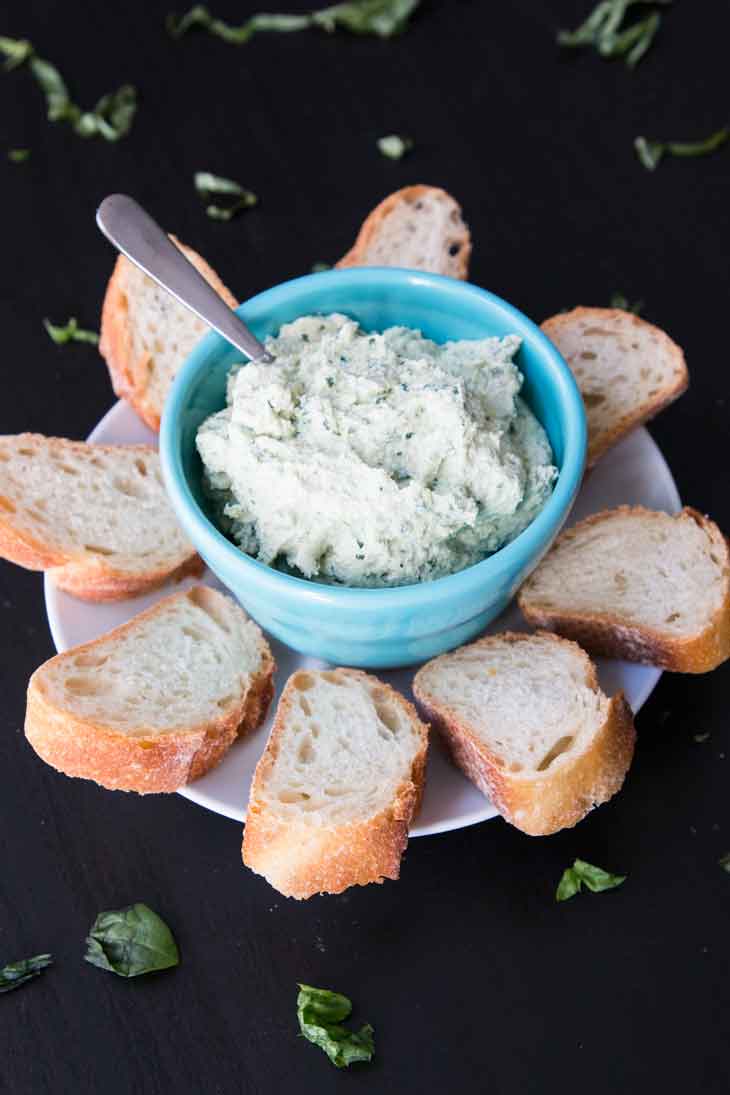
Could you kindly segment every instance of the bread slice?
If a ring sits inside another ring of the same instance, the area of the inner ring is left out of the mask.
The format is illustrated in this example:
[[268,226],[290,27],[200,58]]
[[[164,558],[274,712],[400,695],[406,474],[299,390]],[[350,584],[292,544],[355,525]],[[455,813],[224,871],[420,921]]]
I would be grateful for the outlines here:
[[289,679],[281,698],[267,747],[256,768],[248,808],[243,845],[243,861],[282,894],[303,900],[319,892],[338,893],[351,886],[397,878],[410,824],[420,804],[424,782],[428,729],[419,721],[415,709],[391,688],[369,674],[353,670],[300,670]]
[[633,755],[635,735],[631,710],[621,693],[610,699],[601,692],[593,663],[578,645],[549,634],[506,633],[490,636],[427,663],[416,675],[413,692],[426,714],[440,732],[457,766],[493,803],[506,820],[529,835],[546,835],[577,823],[594,807],[610,799],[621,787]]
[[542,330],[557,347],[574,373],[585,404],[588,426],[587,466],[592,467],[605,452],[637,426],[649,420],[687,389],[688,373],[682,350],[664,332],[635,315],[620,309],[576,307],[571,311],[551,317],[542,324]]
[[679,672],[698,673],[709,671],[730,657],[730,552],[725,537],[712,521],[688,507],[675,516],[638,507],[624,506],[593,515],[562,534],[536,571],[521,588],[518,599],[521,610],[530,624],[551,629],[577,641],[592,653],[654,665]]
[[462,217],[461,208],[452,196],[440,188],[416,184],[399,190],[382,200],[364,221],[353,247],[337,264],[339,268],[354,266],[394,266],[422,270],[463,279],[468,277],[471,242],[470,232]]
[[169,579],[202,573],[203,563],[181,532],[163,486],[158,453],[148,446],[102,446],[28,433],[0,437],[0,556],[32,570],[48,570],[56,586],[85,600],[104,601],[123,599],[154,589]]
[[260,630],[231,599],[208,587],[198,586],[171,596],[102,637],[52,658],[33,673],[28,688],[25,733],[33,749],[45,762],[68,775],[93,780],[107,788],[145,793],[174,791],[216,766],[236,738],[261,724],[273,695],[274,660]]
[[[145,423],[153,430],[159,430],[164,402],[173,380],[184,361],[209,328],[124,256],[119,256],[107,288],[102,311],[100,343],[99,350],[107,362],[115,394],[129,402]],[[238,303],[213,270],[200,255],[171,236],[172,240],[206,280],[232,308]]]

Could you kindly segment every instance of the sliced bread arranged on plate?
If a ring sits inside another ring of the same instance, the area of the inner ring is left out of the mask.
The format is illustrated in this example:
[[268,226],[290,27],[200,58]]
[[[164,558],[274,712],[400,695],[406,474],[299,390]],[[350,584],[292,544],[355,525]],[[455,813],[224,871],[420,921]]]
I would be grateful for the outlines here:
[[578,307],[568,312],[556,315],[543,322],[542,330],[561,352],[574,374],[585,404],[588,427],[587,467],[592,467],[610,448],[636,427],[646,422],[684,392],[688,384],[688,373],[682,349],[661,330],[630,312],[615,308]]
[[610,699],[599,688],[595,667],[586,653],[574,643],[549,634],[505,633],[484,638],[430,661],[416,674],[413,693],[429,721],[437,728],[457,766],[492,802],[506,820],[529,835],[546,835],[577,823],[594,807],[609,800],[620,788],[633,757],[635,735],[632,713],[621,692]]
[[168,579],[203,573],[203,564],[180,529],[163,487],[158,453],[148,446],[97,445],[27,433],[0,437],[0,556],[29,569],[48,571],[57,587],[85,600],[108,601],[132,597],[160,586]]
[[[124,256],[119,256],[106,290],[101,321],[100,351],[107,363],[115,393],[130,403],[145,423],[153,430],[159,430],[164,402],[174,379],[182,364],[209,328]],[[215,272],[200,255],[171,236],[174,243],[229,306],[236,307],[237,302]]]
[[66,775],[90,779],[108,788],[145,793],[175,791],[217,765],[236,738],[261,725],[273,695],[274,660],[260,630],[230,598],[208,587],[198,586],[160,600],[155,606],[98,639],[51,658],[35,672],[29,681],[25,733],[32,747],[43,760]]
[[363,223],[353,247],[336,265],[341,268],[355,266],[392,266],[417,269],[462,279],[467,279],[472,245],[469,230],[462,217],[461,208],[452,196],[440,188],[423,185],[414,185],[399,190],[388,196],[375,207]]
[[268,744],[256,768],[249,801],[243,845],[243,862],[286,896],[302,899],[321,892],[338,893],[349,887],[398,878],[401,858],[407,844],[409,827],[418,808],[423,792],[428,733],[412,705],[394,690],[369,674],[349,669],[317,670],[300,670],[290,678],[281,697]]
[[689,507],[674,516],[640,507],[623,506],[591,516],[564,532],[519,592],[518,602],[528,622],[574,639],[592,653],[649,664],[678,672],[699,673],[711,670],[730,657],[730,553],[726,538],[712,521]]

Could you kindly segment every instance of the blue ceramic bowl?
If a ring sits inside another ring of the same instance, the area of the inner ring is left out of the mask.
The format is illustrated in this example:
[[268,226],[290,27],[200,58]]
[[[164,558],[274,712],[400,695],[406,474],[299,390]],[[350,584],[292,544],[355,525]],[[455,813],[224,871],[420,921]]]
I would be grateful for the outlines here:
[[333,586],[285,575],[245,555],[217,529],[210,517],[201,487],[202,467],[195,445],[196,430],[207,415],[224,408],[227,372],[242,355],[214,332],[202,340],[180,370],[166,403],[160,434],[160,450],[166,487],[181,526],[214,573],[264,629],[297,651],[340,664],[364,667],[392,667],[417,663],[474,638],[502,611],[556,536],[571,508],[583,475],[587,426],[582,401],[569,368],[539,328],[509,304],[489,292],[450,278],[394,268],[352,268],[302,277],[263,292],[239,307],[238,312],[259,338],[276,333],[283,323],[308,314],[342,312],[356,319],[367,331],[405,324],[437,342],[516,333],[524,340],[516,362],[525,376],[524,397],[548,433],[559,474],[554,490],[539,516],[513,542],[478,564],[438,580],[395,588],[364,589]]

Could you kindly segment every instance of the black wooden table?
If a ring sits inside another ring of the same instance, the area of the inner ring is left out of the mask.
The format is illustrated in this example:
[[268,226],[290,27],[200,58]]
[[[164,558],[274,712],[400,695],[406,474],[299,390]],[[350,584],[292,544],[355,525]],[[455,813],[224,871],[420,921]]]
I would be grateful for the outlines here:
[[[665,676],[638,718],[639,748],[623,793],[577,827],[548,839],[530,839],[499,820],[411,843],[400,881],[300,903],[283,899],[240,865],[240,826],[175,796],[138,798],[67,779],[43,765],[23,740],[24,692],[30,671],[52,654],[39,576],[0,563],[1,787],[0,960],[51,950],[57,962],[40,980],[0,1001],[0,1089],[15,1093],[239,1093],[360,1091],[529,1093],[726,1092],[730,1083],[727,1046],[730,877],[717,863],[730,846],[728,799],[730,665],[702,678]],[[117,144],[83,140],[45,120],[42,97],[26,72],[0,74],[2,389],[0,429],[83,437],[112,403],[106,369],[92,346],[54,347],[42,327],[43,317],[95,327],[113,253],[94,227],[94,206],[109,191],[129,191],[210,262],[241,298],[342,255],[364,213],[389,191],[416,180],[444,185],[461,200],[475,239],[472,280],[503,295],[538,320],[574,303],[603,304],[621,290],[685,348],[692,376],[691,391],[652,426],[684,498],[729,528],[727,355],[730,146],[706,159],[665,161],[653,175],[638,165],[631,144],[636,134],[692,140],[727,122],[727,14],[719,3],[675,3],[651,52],[634,72],[591,54],[562,56],[554,44],[555,27],[578,23],[591,1],[485,3],[478,0],[427,0],[404,37],[389,42],[315,33],[261,36],[239,50],[200,33],[174,43],[163,31],[166,2],[8,1],[0,31],[32,40],[40,54],[56,62],[83,106],[126,81],[138,86],[141,106],[131,135]],[[82,962],[83,936],[99,910],[145,900],[170,921],[184,957],[178,970],[127,982]],[[340,1074],[296,1033],[296,981],[340,989],[356,1000],[355,1017],[376,1026],[377,1060]],[[207,219],[191,184],[196,169],[232,176],[259,193],[260,207],[225,225]],[[555,904],[555,882],[576,855],[630,876],[622,889]],[[416,149],[399,163],[380,157],[374,141],[390,132],[412,135]],[[257,5],[220,0],[215,12],[236,21]],[[5,148],[31,148],[26,164],[5,163]]]

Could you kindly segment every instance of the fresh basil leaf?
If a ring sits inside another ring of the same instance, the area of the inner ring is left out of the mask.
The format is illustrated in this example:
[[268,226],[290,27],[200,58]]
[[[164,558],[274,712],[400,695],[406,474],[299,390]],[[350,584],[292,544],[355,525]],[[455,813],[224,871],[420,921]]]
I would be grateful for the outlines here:
[[59,345],[75,341],[99,345],[99,336],[97,332],[80,328],[75,318],[71,317],[64,326],[54,325],[46,318],[43,322],[46,330],[54,343]]
[[730,852],[726,852],[728,853],[723,854],[718,861],[718,864],[725,872],[730,873]]
[[117,91],[104,95],[98,102],[92,111],[80,113],[74,121],[74,129],[80,136],[87,137],[100,136],[109,141],[116,141],[125,136],[130,132],[137,107],[137,89],[130,85],[122,85]]
[[97,917],[86,940],[87,948],[85,960],[98,967],[124,977],[133,977],[179,965],[179,951],[168,925],[151,909],[141,902],[124,908],[100,913]]
[[402,31],[421,0],[352,0],[302,15],[263,13],[252,16],[239,26],[235,26],[213,16],[206,6],[197,4],[181,17],[171,12],[166,21],[168,32],[174,37],[180,37],[192,29],[202,29],[230,44],[239,45],[246,44],[257,32],[271,32],[290,33],[315,27],[331,32],[341,28],[357,34],[370,34],[385,38]]
[[[245,189],[235,181],[206,172],[197,172],[194,176],[194,184],[198,193],[207,204],[206,209],[207,215],[213,219],[228,221],[241,210],[255,206],[258,200],[256,195],[251,191]],[[229,199],[223,204],[216,202],[211,202],[211,198],[221,197]]]
[[364,1024],[358,1032],[350,1030],[342,1024],[350,1016],[352,1009],[351,1001],[341,994],[299,983],[297,1002],[297,1014],[302,1035],[325,1052],[333,1064],[339,1068],[347,1067],[354,1062],[371,1060],[374,1054],[374,1030],[370,1024]]
[[614,875],[580,859],[576,859],[572,867],[566,869],[563,873],[556,891],[556,901],[565,901],[579,893],[583,885],[592,892],[600,892],[617,887],[622,884],[627,876]]
[[630,8],[651,3],[655,7],[661,4],[668,5],[673,0],[601,0],[584,22],[573,31],[559,30],[557,37],[558,45],[570,48],[592,47],[602,56],[608,58],[625,57],[626,63],[632,69],[648,51],[661,24],[661,15],[655,11],[627,27],[621,27]]
[[9,161],[13,163],[21,163],[25,162],[29,159],[31,154],[30,149],[25,148],[9,149],[7,155]]
[[67,120],[75,122],[80,114],[79,108],[74,106],[71,102],[67,86],[56,67],[46,60],[34,56],[30,62],[31,71],[46,97],[47,115],[49,121]]
[[311,273],[325,272],[332,269],[331,264],[323,262],[315,262],[311,268]]
[[21,65],[32,56],[34,51],[31,42],[25,39],[14,39],[7,37],[0,37],[0,53],[5,56],[4,68],[8,71]]
[[410,138],[406,138],[396,135],[389,135],[378,139],[377,144],[378,148],[383,156],[390,159],[397,160],[401,159],[413,146],[413,142]]
[[0,993],[8,992],[21,986],[36,977],[46,968],[51,965],[53,960],[51,954],[43,954],[6,965],[0,969]]
[[610,307],[620,309],[637,315],[641,314],[644,304],[642,300],[630,303],[624,294],[617,292],[611,295],[610,303]]
[[643,166],[649,170],[654,170],[665,155],[669,155],[682,158],[702,156],[710,154],[724,145],[730,136],[730,126],[726,126],[712,134],[706,139],[694,142],[683,142],[671,141],[667,142],[649,141],[643,137],[637,137],[634,141],[634,146],[638,157]]

